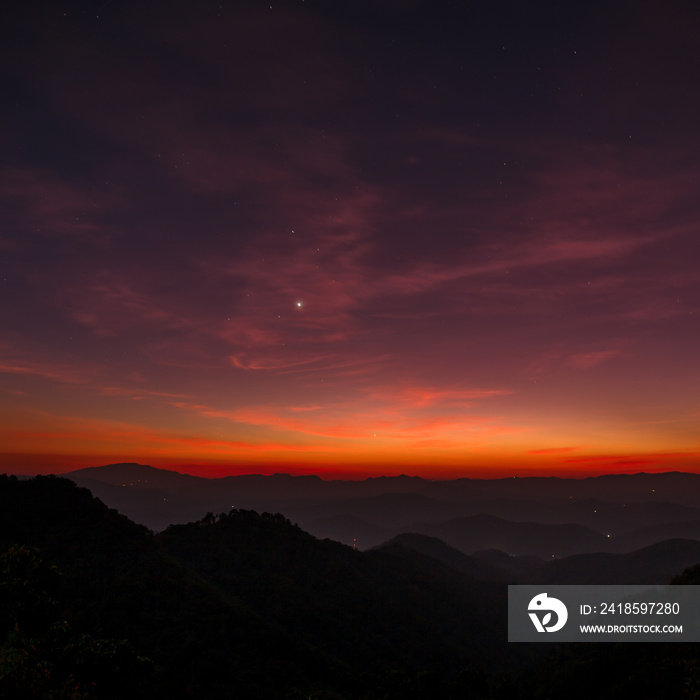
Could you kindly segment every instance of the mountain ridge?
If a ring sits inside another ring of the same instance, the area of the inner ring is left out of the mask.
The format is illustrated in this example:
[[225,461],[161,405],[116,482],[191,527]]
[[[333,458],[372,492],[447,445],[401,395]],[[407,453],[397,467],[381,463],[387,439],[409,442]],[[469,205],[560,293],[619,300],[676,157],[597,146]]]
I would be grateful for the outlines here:
[[[673,471],[658,474],[606,475],[581,479],[550,477],[524,477],[489,479],[428,480],[415,476],[384,476],[355,481],[325,480],[318,475],[254,474],[208,478],[131,463],[119,463],[69,472],[64,476],[87,488],[111,507],[155,531],[162,531],[172,524],[194,521],[209,513],[225,513],[234,508],[281,513],[321,539],[329,537],[364,550],[405,532],[413,531],[440,537],[470,555],[475,549],[496,548],[511,553],[555,557],[594,551],[629,551],[664,539],[700,536],[700,475]],[[480,516],[486,533],[491,532],[493,540],[468,541],[467,532]],[[534,547],[523,547],[523,529],[531,531]]]

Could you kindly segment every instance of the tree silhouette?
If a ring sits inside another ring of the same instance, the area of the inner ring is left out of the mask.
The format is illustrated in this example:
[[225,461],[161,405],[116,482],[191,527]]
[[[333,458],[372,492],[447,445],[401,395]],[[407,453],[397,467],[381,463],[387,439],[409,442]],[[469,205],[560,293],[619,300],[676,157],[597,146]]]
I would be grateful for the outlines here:
[[150,664],[148,660],[139,657],[125,640],[94,639],[87,634],[73,635],[68,622],[58,618],[60,581],[58,568],[44,561],[38,549],[22,545],[12,547],[0,557],[0,617],[2,624],[0,632],[0,696],[5,700],[26,700],[31,698],[71,700],[99,700],[123,697],[127,687],[129,696],[138,697],[142,679]]

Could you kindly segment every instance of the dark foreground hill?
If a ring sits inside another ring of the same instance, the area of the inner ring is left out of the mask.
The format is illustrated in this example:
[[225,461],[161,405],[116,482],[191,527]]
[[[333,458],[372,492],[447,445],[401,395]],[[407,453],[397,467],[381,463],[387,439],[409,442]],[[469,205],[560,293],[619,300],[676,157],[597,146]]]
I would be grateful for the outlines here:
[[[506,583],[495,581],[485,559],[474,561],[427,537],[416,551],[397,542],[381,550],[362,552],[330,540],[318,540],[281,516],[237,510],[169,528],[158,536],[105,506],[87,491],[64,479],[47,476],[25,481],[0,476],[0,552],[7,552],[0,562],[0,698],[81,698],[326,698],[331,699],[569,698],[597,696],[603,698],[677,697],[696,680],[692,659],[699,653],[694,645],[637,645],[637,649],[566,649],[560,653],[551,645],[509,645],[506,641]],[[555,666],[540,667],[557,653]],[[63,574],[56,579],[50,566],[57,566]]]
[[[336,542],[318,540],[279,516],[236,510],[186,525],[173,526],[158,536],[126,519],[68,480],[48,476],[25,481],[2,477],[0,481],[0,552],[18,544],[38,548],[46,562],[62,570],[57,616],[68,621],[74,633],[114,640],[128,640],[138,655],[152,660],[152,676],[128,692],[131,697],[161,695],[173,698],[274,697],[379,697],[372,688],[394,685],[405,688],[419,675],[434,677],[439,687],[458,687],[497,667],[502,671],[517,660],[504,643],[504,588],[467,580],[447,567],[423,567],[420,562],[380,552],[363,553]],[[108,697],[107,690],[97,688],[95,697]]]

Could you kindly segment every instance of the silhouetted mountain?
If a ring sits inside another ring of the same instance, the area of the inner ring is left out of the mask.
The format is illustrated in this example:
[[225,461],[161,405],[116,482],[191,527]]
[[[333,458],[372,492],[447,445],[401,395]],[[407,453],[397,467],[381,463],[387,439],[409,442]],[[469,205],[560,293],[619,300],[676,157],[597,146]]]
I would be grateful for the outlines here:
[[[542,524],[559,524],[580,525],[612,539],[609,543],[602,543],[596,539],[596,547],[610,549],[614,544],[621,551],[628,551],[662,539],[677,537],[693,537],[684,521],[700,513],[698,509],[685,507],[670,503],[617,504],[589,499],[582,501],[568,500],[562,503],[545,503],[529,501],[500,500],[468,503],[439,501],[419,493],[390,493],[373,497],[300,506],[292,504],[279,504],[287,516],[296,521],[318,537],[330,537],[351,545],[355,539],[360,548],[376,546],[390,537],[417,527],[423,528],[429,523],[438,523],[470,516],[490,515],[513,522],[536,522]],[[613,540],[618,533],[626,533],[641,525],[648,529],[644,541],[620,538]],[[653,526],[659,526],[658,537],[654,533]]]
[[700,519],[688,522],[668,522],[660,524],[651,525],[627,532],[622,533],[611,539],[609,551],[626,552],[645,547],[657,542],[670,539],[685,539],[700,540]]
[[600,551],[605,549],[607,538],[594,531],[579,525],[569,524],[545,525],[538,523],[517,523],[483,514],[436,524],[422,524],[411,527],[411,531],[435,536],[463,552],[468,554],[484,549],[498,549],[515,556],[530,555],[545,558],[560,557],[587,551]]
[[[60,568],[62,613],[77,633],[87,633],[94,636],[130,640],[139,653],[154,660],[157,672],[155,684],[171,697],[189,697],[193,691],[182,693],[183,688],[209,687],[213,683],[232,683],[245,665],[257,659],[257,654],[247,652],[251,645],[244,637],[252,630],[262,635],[271,625],[257,618],[244,603],[225,600],[206,581],[162,551],[150,531],[105,506],[86,490],[66,479],[40,476],[27,482],[0,476],[0,552],[14,545],[27,545],[38,548],[47,561]],[[232,635],[224,649],[206,640],[220,638],[225,629],[239,630],[242,636]],[[209,682],[205,675],[211,663],[218,669]]]
[[700,561],[700,541],[681,539],[659,542],[637,551],[621,554],[609,553],[581,554],[545,563],[535,574],[537,583],[564,584],[668,584],[675,575]]
[[320,539],[328,538],[361,549],[367,549],[389,539],[394,533],[394,529],[388,529],[361,519],[353,515],[342,514],[311,521],[302,520],[298,524],[306,531]]
[[401,527],[416,521],[417,517],[430,522],[441,522],[450,517],[464,514],[462,504],[445,503],[416,492],[403,493],[388,492],[376,495],[340,501],[335,500],[322,502],[301,507],[291,507],[290,513],[292,517],[303,517],[308,520],[324,518],[343,513],[383,527]]
[[414,551],[432,558],[470,578],[482,581],[517,583],[519,578],[509,576],[500,565],[494,566],[485,560],[471,557],[448,545],[443,541],[437,538],[415,533],[406,533],[397,536],[374,549],[382,550],[399,547]]
[[537,581],[537,573],[545,563],[543,559],[535,556],[513,556],[496,549],[487,549],[472,553],[473,558],[487,563],[493,567],[501,571],[502,575],[511,583],[528,583]]
[[633,552],[621,554],[609,553],[590,553],[574,555],[549,561],[533,556],[511,556],[499,550],[486,550],[469,556],[451,547],[439,539],[411,533],[396,537],[377,548],[382,549],[399,546],[419,552],[434,559],[467,576],[484,581],[505,581],[511,583],[580,585],[578,584],[668,584],[678,573],[700,562],[700,541],[679,539],[660,542]]
[[[563,501],[546,502],[529,500],[501,499],[459,504],[461,516],[485,513],[512,521],[529,522],[537,522],[545,524],[568,523],[583,525],[604,534],[616,534],[638,528],[667,523],[687,521],[700,517],[700,509],[680,505],[676,503],[666,503],[655,501],[640,503],[613,503],[596,499],[575,500],[570,498]],[[453,503],[447,505],[443,519],[447,519],[457,504]]]
[[[15,544],[39,547],[46,561],[61,568],[60,613],[78,634],[130,641],[137,653],[152,660],[153,675],[135,682],[130,697],[217,698],[382,697],[535,697],[515,688],[531,688],[529,676],[511,686],[496,677],[554,652],[553,645],[509,645],[506,641],[506,584],[513,571],[539,569],[538,582],[652,582],[700,562],[699,542],[670,541],[630,554],[581,555],[546,562],[489,551],[470,557],[431,537],[409,533],[375,550],[362,552],[330,540],[320,541],[283,517],[239,509],[170,528],[155,536],[64,478],[44,477],[24,481],[0,476],[0,552]],[[460,524],[463,537],[475,537],[479,528],[491,537],[513,538],[513,525],[542,546],[559,545],[549,526],[510,523],[490,516],[476,516]],[[0,648],[12,649],[18,638],[6,624]],[[560,528],[562,536],[590,536],[584,527]],[[569,678],[556,673],[554,686],[570,688]],[[586,661],[592,669],[605,662],[603,655]],[[102,661],[115,665],[120,657],[110,653]],[[541,691],[541,698],[562,697],[555,691]],[[581,664],[587,650],[574,658]]]
[[388,556],[381,552],[362,553],[330,540],[319,541],[279,515],[258,515],[249,511],[233,511],[229,515],[194,524],[171,526],[157,538],[164,549],[225,591],[243,600],[259,615],[268,617],[309,645],[352,667],[371,669],[379,658],[401,666],[420,664],[447,671],[457,649],[471,660],[484,659],[481,651],[473,647],[476,639],[494,651],[499,633],[491,630],[490,616],[473,609],[468,600],[474,597],[497,604],[498,590],[470,583],[447,568],[439,576],[406,559]]
[[61,568],[63,611],[77,631],[131,640],[138,652],[154,660],[156,671],[154,685],[167,697],[281,697],[314,687],[333,697],[356,697],[393,668],[409,677],[419,670],[454,679],[461,668],[499,660],[503,669],[513,657],[501,634],[505,627],[504,588],[471,582],[453,570],[389,553],[359,551],[330,540],[319,541],[282,517],[236,509],[224,516],[209,515],[196,523],[172,526],[156,537],[103,504],[70,481],[50,476],[26,481],[0,477],[0,551],[18,543],[39,547],[46,559]]
[[143,524],[156,532],[164,529],[170,524],[184,523],[201,518],[207,512],[227,512],[233,508],[285,513],[301,509],[301,514],[293,516],[295,520],[313,521],[337,514],[338,508],[328,508],[327,503],[340,499],[353,500],[373,497],[387,492],[400,493],[413,491],[426,482],[416,477],[380,477],[359,481],[325,481],[316,476],[291,476],[287,474],[232,476],[214,479],[198,477],[132,463],[80,469],[63,475],[81,486],[88,488],[98,497],[136,522]]
[[700,475],[694,473],[667,472],[653,474],[641,473],[629,475],[623,474],[606,475],[581,479],[550,477],[514,477],[490,480],[476,479],[458,479],[450,481],[429,481],[421,491],[427,496],[446,501],[479,502],[498,499],[528,500],[544,503],[591,499],[620,504],[641,503],[656,501],[676,503],[689,507],[696,507],[700,500]]
[[[328,537],[365,550],[409,530],[439,537],[467,553],[493,546],[513,554],[532,553],[549,558],[587,551],[630,551],[663,539],[700,537],[695,522],[700,522],[700,512],[694,499],[700,495],[700,476],[680,473],[619,475],[582,479],[534,478],[516,479],[429,481],[416,477],[383,477],[361,481],[325,481],[316,476],[252,475],[207,479],[136,464],[120,464],[78,470],[67,475],[118,511],[158,532],[170,524],[187,522],[201,518],[207,512],[227,512],[232,508],[281,513],[320,538]],[[472,528],[467,519],[491,515],[498,521],[483,521],[483,537],[479,540],[470,536]],[[503,521],[565,527],[559,534],[507,525]],[[517,530],[528,533],[528,538],[518,537]]]
[[97,467],[89,467],[61,475],[75,481],[76,478],[88,479],[92,482],[102,482],[116,486],[126,487],[179,488],[186,486],[191,487],[198,483],[206,483],[205,479],[190,475],[136,463],[120,463]]

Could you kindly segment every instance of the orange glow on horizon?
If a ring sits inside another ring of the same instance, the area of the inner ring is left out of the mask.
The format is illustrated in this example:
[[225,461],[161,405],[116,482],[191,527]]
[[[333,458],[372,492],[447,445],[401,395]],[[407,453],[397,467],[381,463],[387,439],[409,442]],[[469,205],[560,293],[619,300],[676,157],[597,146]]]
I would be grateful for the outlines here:
[[[560,422],[554,433],[536,425],[549,419],[532,414],[528,424],[519,424],[518,417],[505,411],[510,393],[480,390],[446,391],[409,390],[402,387],[393,393],[406,401],[373,397],[368,404],[349,404],[327,408],[314,404],[242,409],[226,411],[160,397],[148,399],[166,408],[166,419],[156,422],[150,409],[138,424],[124,420],[89,418],[33,411],[6,413],[0,432],[4,453],[3,470],[13,473],[52,473],[117,462],[134,462],[208,476],[245,473],[319,474],[326,478],[364,478],[371,476],[406,474],[439,479],[466,477],[489,478],[532,475],[577,477],[644,471],[700,471],[700,451],[688,440],[669,449],[667,440],[648,428],[642,433],[634,427],[605,432],[596,424]],[[498,412],[486,411],[499,401]]]
[[[328,41],[348,33],[342,3],[288,3],[273,12],[255,3],[232,3],[223,15],[144,14],[138,53],[111,50],[135,30],[129,12],[116,11],[101,26],[105,41],[95,41],[82,13],[68,13],[58,22],[34,22],[32,3],[18,3],[7,24],[27,40],[6,46],[8,99],[14,106],[0,128],[8,151],[0,169],[2,275],[0,279],[0,471],[51,472],[125,461],[209,474],[280,471],[358,477],[406,473],[435,478],[541,475],[579,476],[632,471],[700,470],[700,323],[698,171],[700,119],[695,119],[697,15],[687,2],[661,14],[653,3],[626,3],[617,32],[608,10],[534,18],[538,29],[502,42],[504,24],[523,20],[515,2],[498,20],[468,3],[362,3],[355,16],[372,28],[368,42]],[[199,69],[180,77],[163,37],[177,37],[177,57]],[[454,17],[480,28],[471,42],[455,31]],[[251,61],[225,60],[212,47],[251,55]],[[645,83],[628,79],[632,64]],[[373,66],[370,81],[358,66]]]

